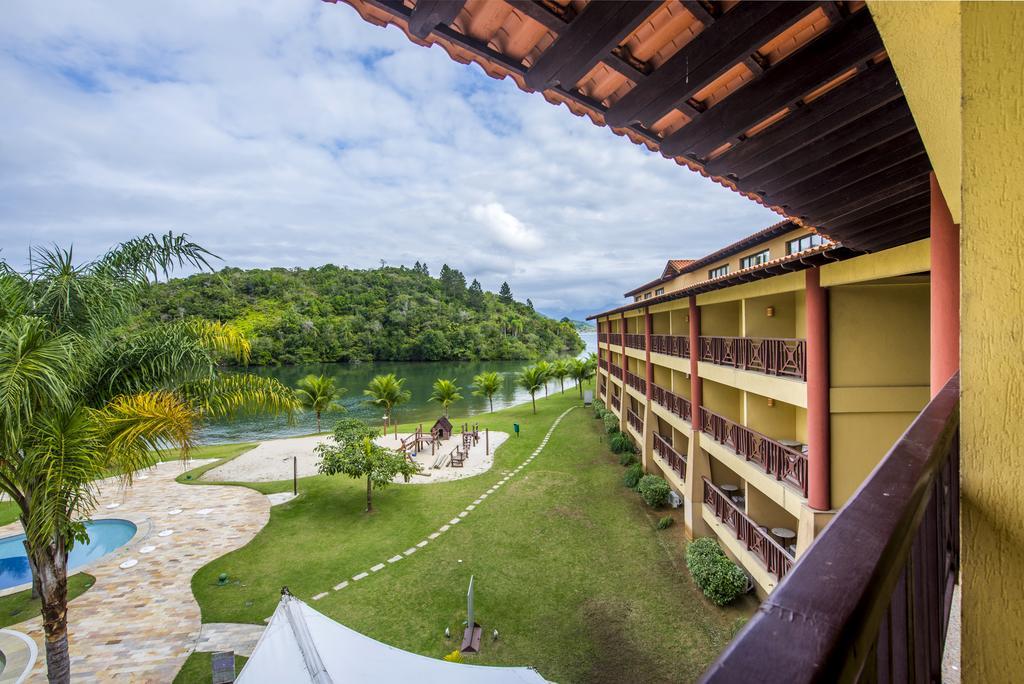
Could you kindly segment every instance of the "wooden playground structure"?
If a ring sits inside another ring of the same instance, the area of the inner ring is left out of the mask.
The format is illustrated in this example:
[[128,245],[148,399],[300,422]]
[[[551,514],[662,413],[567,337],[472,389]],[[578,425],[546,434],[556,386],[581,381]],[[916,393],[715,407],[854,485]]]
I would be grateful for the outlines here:
[[[447,419],[443,418],[438,420],[429,432],[425,432],[421,423],[415,432],[401,439],[398,449],[410,462],[421,463],[414,458],[420,454],[425,454],[429,445],[430,454],[434,459],[430,467],[437,470],[446,466],[461,468],[470,454],[470,450],[480,442],[481,432],[478,424],[462,423],[460,434],[456,434]],[[482,434],[485,441],[485,453],[489,455],[489,431],[485,429]],[[446,442],[452,439],[458,440],[452,450],[448,450]]]

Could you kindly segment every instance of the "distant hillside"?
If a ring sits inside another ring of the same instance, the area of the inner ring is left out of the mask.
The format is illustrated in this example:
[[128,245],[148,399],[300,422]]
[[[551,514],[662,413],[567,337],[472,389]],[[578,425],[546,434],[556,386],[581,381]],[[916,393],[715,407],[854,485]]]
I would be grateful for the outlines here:
[[430,276],[424,264],[409,268],[397,266],[361,271],[329,265],[310,269],[224,269],[218,273],[196,275],[157,285],[148,294],[144,316],[158,318],[198,317],[237,324],[251,338],[253,350],[252,363],[258,365],[318,362],[389,360],[530,359],[549,356],[578,354],[584,346],[572,323],[557,322],[534,311],[531,305],[515,302],[506,284],[500,295],[483,291],[477,280],[468,285],[461,271],[443,266],[439,279]]
[[596,326],[587,321],[575,320],[571,320],[567,318],[563,318],[561,321],[571,323],[578,332],[596,332]]

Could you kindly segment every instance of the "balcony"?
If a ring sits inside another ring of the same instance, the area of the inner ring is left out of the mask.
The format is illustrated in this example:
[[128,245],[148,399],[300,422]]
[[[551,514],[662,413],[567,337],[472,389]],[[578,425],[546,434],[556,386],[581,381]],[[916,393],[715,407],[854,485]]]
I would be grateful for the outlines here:
[[705,408],[701,408],[700,424],[701,430],[732,450],[747,461],[755,463],[778,480],[794,486],[807,497],[808,469],[807,455],[746,427],[738,424]]
[[627,409],[627,421],[630,427],[632,427],[639,435],[643,435],[644,424],[643,420],[640,416],[630,409]]
[[607,369],[612,376],[618,378],[622,378],[622,368],[614,363],[609,362],[607,365]]
[[653,433],[653,450],[661,459],[667,463],[671,470],[677,473],[681,479],[685,481],[686,475],[687,458],[675,450],[668,439],[657,433]]
[[608,343],[608,334],[610,333],[604,332],[597,332],[597,338],[599,343]]
[[660,334],[651,336],[651,352],[684,358],[690,358],[690,345],[688,336]]
[[598,362],[600,368],[606,371],[608,371],[609,362],[605,359],[604,358],[600,358],[599,357]]
[[959,377],[955,374],[922,412],[735,639],[704,676],[703,682],[718,684],[764,680],[765,663],[771,663],[771,680],[799,684],[824,681],[940,681],[942,659],[953,591],[960,569],[959,424]]
[[626,373],[626,384],[642,393],[646,393],[646,379],[627,370]]
[[790,570],[794,563],[794,557],[769,535],[768,530],[751,519],[729,497],[726,493],[707,479],[703,477],[703,502],[721,522],[735,532],[736,537],[756,559],[764,565],[767,571],[781,580]]
[[806,381],[806,341],[802,339],[775,338],[727,337],[701,336],[699,360],[722,366],[727,366],[772,376],[786,377]]
[[645,335],[641,334],[627,334],[625,336],[625,346],[631,348],[641,350],[645,350],[646,347],[645,342]]
[[611,405],[615,410],[619,410],[621,406],[620,397],[613,395],[611,397]]
[[616,332],[610,332],[606,334],[606,339],[604,340],[607,344],[615,346],[621,346],[622,340],[621,334]]
[[656,384],[652,384],[652,398],[655,402],[687,422],[692,419],[692,403],[687,399],[673,393],[667,389]]

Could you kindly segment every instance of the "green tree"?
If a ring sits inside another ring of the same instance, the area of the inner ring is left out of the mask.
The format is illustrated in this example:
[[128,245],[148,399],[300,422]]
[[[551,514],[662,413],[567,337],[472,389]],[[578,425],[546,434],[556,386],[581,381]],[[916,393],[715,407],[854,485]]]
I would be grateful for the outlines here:
[[372,405],[385,409],[386,430],[390,425],[394,408],[409,401],[412,395],[410,391],[403,389],[406,379],[397,377],[393,374],[379,375],[375,376],[364,390],[364,395],[371,397],[366,401]]
[[478,280],[474,279],[468,289],[468,303],[471,308],[479,310],[484,308],[485,300],[482,287]]
[[433,384],[433,390],[428,400],[436,402],[441,404],[444,410],[445,417],[449,417],[449,407],[452,403],[464,399],[460,392],[462,388],[457,386],[454,379],[437,379]]
[[343,474],[353,478],[366,478],[366,513],[372,513],[372,493],[374,488],[381,489],[391,484],[396,476],[401,475],[406,481],[420,470],[418,465],[406,459],[404,455],[378,445],[374,440],[380,432],[357,419],[346,419],[335,425],[334,444],[321,443],[315,448],[319,456],[318,471],[325,475]]
[[159,275],[167,276],[175,267],[206,268],[211,254],[182,235],[149,236],[122,243],[95,261],[76,264],[71,249],[36,249],[31,271],[22,274],[0,260],[0,490],[18,507],[35,592],[40,596],[48,677],[51,682],[71,681],[67,634],[67,562],[72,547],[89,539],[84,523],[96,508],[97,481],[114,474],[129,486],[135,472],[158,461],[158,448],[177,447],[187,458],[198,425],[208,418],[246,411],[292,412],[298,405],[292,392],[275,380],[244,374],[220,375],[216,361],[226,354],[245,364],[251,349],[237,328],[207,321],[184,319],[140,324],[137,320],[140,298]]
[[514,300],[513,299],[513,295],[510,287],[507,282],[503,282],[499,290],[499,300],[504,304],[512,304]]
[[517,384],[530,393],[533,409],[533,413],[536,414],[535,394],[540,390],[546,379],[545,371],[537,365],[526,367],[520,371],[517,377]]
[[581,400],[583,397],[583,384],[595,375],[595,369],[587,360],[579,359],[573,359],[569,365],[569,375],[577,382]]
[[542,374],[543,380],[543,386],[546,398],[548,395],[548,383],[552,378],[552,372],[553,368],[551,363],[546,361],[540,361],[535,364]]
[[476,396],[483,396],[488,399],[490,412],[493,412],[493,396],[500,391],[504,383],[504,379],[502,375],[494,371],[486,371],[474,376],[473,381],[473,394]]
[[550,377],[559,381],[561,392],[564,395],[564,382],[566,378],[570,376],[570,370],[571,360],[567,359],[556,359],[550,366]]
[[321,414],[330,411],[342,412],[346,409],[336,401],[348,390],[336,387],[334,378],[323,375],[318,376],[310,374],[300,380],[296,389],[296,396],[305,410],[315,412],[318,433],[321,432]]

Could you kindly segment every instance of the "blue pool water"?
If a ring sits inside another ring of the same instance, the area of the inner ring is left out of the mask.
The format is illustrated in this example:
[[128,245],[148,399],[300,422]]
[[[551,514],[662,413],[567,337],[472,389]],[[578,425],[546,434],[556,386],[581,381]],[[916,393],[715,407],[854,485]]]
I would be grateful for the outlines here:
[[[69,555],[68,569],[73,570],[96,560],[127,543],[134,535],[137,528],[131,521],[116,519],[105,519],[86,523],[89,539],[89,544],[76,543]],[[22,534],[0,539],[0,590],[31,582],[31,573],[23,543],[25,536]]]

